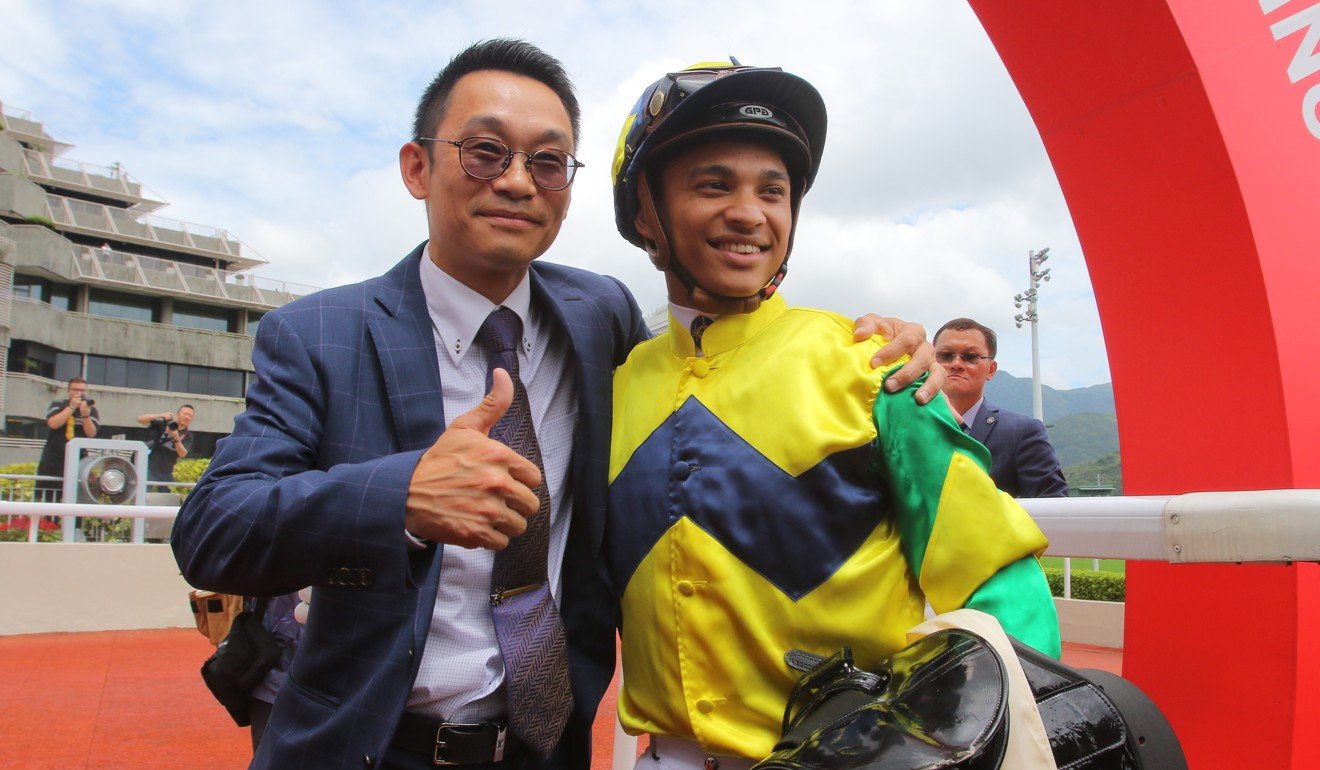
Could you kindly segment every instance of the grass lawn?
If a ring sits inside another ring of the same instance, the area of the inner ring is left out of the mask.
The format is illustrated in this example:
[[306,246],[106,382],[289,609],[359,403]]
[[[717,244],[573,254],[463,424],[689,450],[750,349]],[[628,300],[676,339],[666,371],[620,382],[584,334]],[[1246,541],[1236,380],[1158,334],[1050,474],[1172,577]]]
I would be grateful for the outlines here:
[[[1125,574],[1125,562],[1121,560],[1115,560],[1101,559],[1100,564],[1100,571]],[[1073,572],[1093,570],[1093,560],[1089,558],[1072,558],[1072,568]],[[1043,557],[1041,560],[1042,566],[1062,569],[1064,559],[1060,557]]]

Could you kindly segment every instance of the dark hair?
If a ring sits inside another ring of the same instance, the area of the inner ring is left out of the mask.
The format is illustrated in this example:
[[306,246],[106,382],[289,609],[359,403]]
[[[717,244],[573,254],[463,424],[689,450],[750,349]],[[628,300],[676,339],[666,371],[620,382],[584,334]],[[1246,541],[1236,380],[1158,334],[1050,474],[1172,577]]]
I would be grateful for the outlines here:
[[997,335],[992,329],[969,318],[956,318],[944,324],[935,334],[934,340],[938,340],[939,335],[947,330],[965,331],[972,330],[980,331],[984,335],[989,356],[992,360],[997,354]]
[[87,382],[84,377],[78,376],[74,376],[67,381],[67,385],[71,386],[72,384],[79,383],[86,384]]
[[[465,75],[480,71],[491,70],[504,71],[532,78],[546,85],[558,96],[571,120],[575,146],[580,137],[580,107],[571,82],[561,62],[530,43],[519,39],[499,38],[475,43],[451,59],[426,88],[416,109],[413,128],[413,141],[428,138],[442,120],[447,109],[450,95],[456,83]],[[426,142],[428,154],[432,143]]]
[[196,413],[196,410],[194,406],[190,404],[182,404],[176,412],[176,416],[178,411],[184,409],[182,408],[187,408],[192,410]]

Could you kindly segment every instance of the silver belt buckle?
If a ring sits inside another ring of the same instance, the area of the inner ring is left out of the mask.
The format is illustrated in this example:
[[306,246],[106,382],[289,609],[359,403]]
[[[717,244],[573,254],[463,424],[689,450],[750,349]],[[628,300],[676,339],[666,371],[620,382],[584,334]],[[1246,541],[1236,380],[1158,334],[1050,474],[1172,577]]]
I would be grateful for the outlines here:
[[[433,756],[433,764],[437,766],[456,765],[465,763],[446,759],[443,755],[444,750],[447,746],[445,739],[446,730],[452,733],[468,733],[479,732],[487,723],[453,723],[445,722],[440,725],[436,732]],[[497,723],[489,723],[497,728],[494,745],[490,762],[500,762],[504,758],[507,730],[505,725]]]

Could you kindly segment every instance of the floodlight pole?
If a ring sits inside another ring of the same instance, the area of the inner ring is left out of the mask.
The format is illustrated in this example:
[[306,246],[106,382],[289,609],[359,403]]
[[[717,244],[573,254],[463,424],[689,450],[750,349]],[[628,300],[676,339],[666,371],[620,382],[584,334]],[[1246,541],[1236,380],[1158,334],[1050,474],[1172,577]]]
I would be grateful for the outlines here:
[[1050,281],[1050,269],[1039,269],[1048,258],[1049,247],[1036,252],[1029,252],[1029,290],[1014,297],[1015,305],[1020,310],[1025,302],[1027,306],[1026,312],[1015,316],[1015,323],[1018,328],[1029,322],[1031,326],[1032,372],[1032,400],[1033,418],[1043,421],[1043,408],[1040,366],[1037,300],[1040,283]]

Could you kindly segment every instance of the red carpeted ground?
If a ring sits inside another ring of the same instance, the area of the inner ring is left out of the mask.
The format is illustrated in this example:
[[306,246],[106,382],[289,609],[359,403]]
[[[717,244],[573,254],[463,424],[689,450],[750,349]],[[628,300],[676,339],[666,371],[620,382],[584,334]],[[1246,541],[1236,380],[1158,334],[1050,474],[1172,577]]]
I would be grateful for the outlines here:
[[[196,770],[244,768],[251,756],[247,730],[236,727],[202,683],[197,670],[213,648],[193,629],[161,630],[23,635],[0,637],[0,767],[28,769],[49,768],[191,768]],[[1063,659],[1072,665],[1120,672],[1122,651],[1068,644]],[[614,729],[613,688],[596,722],[594,770],[610,769]]]

